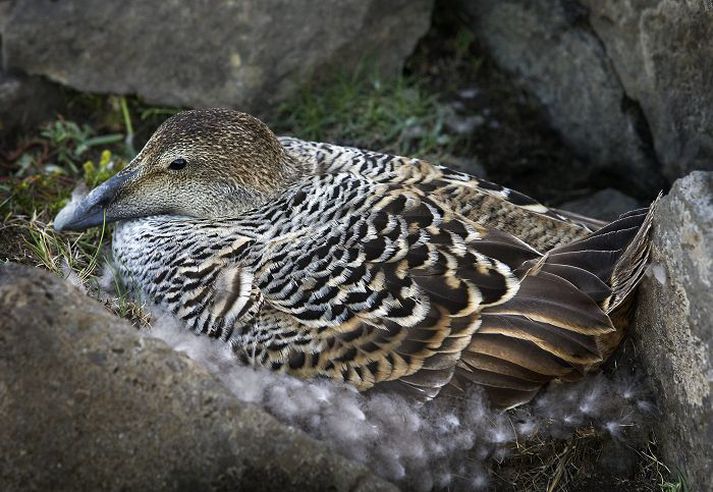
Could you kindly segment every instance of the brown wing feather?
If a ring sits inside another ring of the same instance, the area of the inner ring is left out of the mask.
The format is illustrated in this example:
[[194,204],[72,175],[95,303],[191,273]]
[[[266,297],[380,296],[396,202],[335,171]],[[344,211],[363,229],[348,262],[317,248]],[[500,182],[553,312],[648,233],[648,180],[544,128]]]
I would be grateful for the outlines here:
[[287,138],[281,138],[283,145],[294,158],[316,173],[333,173],[350,172],[377,182],[397,183],[402,186],[418,188],[451,210],[487,228],[501,230],[521,239],[539,251],[544,252],[556,246],[566,244],[582,237],[604,225],[601,221],[550,208],[523,194],[480,178],[458,172],[422,160],[395,156],[353,148]]
[[549,324],[561,329],[589,335],[600,335],[614,330],[610,320],[597,304],[587,295],[559,276],[544,271],[540,271],[535,273],[527,275],[523,280],[517,295],[505,303],[488,309],[487,313],[498,314],[509,314],[523,316],[533,320]]
[[537,387],[552,379],[573,380],[599,365],[620,342],[628,322],[627,301],[640,279],[648,258],[648,238],[653,206],[647,211],[631,212],[582,240],[550,251],[542,259],[526,261],[519,269],[526,272],[518,293],[506,302],[483,310],[481,326],[466,350],[458,366],[456,380],[466,380],[484,385],[495,403],[506,408],[529,401],[537,393]]
[[[382,186],[357,220],[346,220],[325,230],[283,243],[271,250],[273,255],[289,258],[290,271],[281,270],[281,279],[271,274],[278,269],[267,258],[255,277],[270,316],[261,322],[270,323],[272,333],[276,324],[291,326],[291,331],[310,332],[310,343],[264,353],[262,362],[304,377],[321,376],[345,380],[363,390],[390,381],[412,394],[424,398],[434,397],[451,379],[457,363],[479,325],[479,312],[485,307],[504,302],[517,291],[519,280],[512,271],[519,263],[537,258],[539,254],[518,240],[501,233],[493,233],[451,212],[418,192]],[[503,261],[499,260],[494,244],[502,245]]]
[[569,220],[575,223],[583,225],[592,231],[595,231],[607,225],[607,222],[602,220],[596,219],[573,212],[556,208],[553,208],[552,211],[556,214]]
[[[605,310],[616,289],[609,286],[616,283],[630,291],[630,281],[623,272],[639,272],[646,255],[646,233],[638,233],[646,216],[631,214],[576,242],[552,249],[544,256],[507,231],[488,229],[453,211],[439,199],[426,196],[422,182],[401,187],[367,182],[372,187],[358,203],[360,207],[326,227],[275,241],[253,277],[266,305],[255,324],[279,340],[260,345],[259,363],[305,377],[324,376],[349,382],[361,390],[392,385],[421,398],[432,398],[445,386],[461,387],[468,382],[484,385],[498,404],[509,406],[528,401],[544,383],[553,379],[574,380],[602,361],[602,339],[616,330]],[[281,332],[303,334],[301,343],[280,343]],[[621,257],[637,265],[622,267]]]

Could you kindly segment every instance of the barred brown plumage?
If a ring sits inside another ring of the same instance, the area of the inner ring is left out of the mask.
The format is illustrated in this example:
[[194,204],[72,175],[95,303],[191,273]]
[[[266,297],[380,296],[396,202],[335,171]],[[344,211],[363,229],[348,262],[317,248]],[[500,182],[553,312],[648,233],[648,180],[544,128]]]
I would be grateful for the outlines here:
[[[236,111],[215,109],[183,112],[164,123],[128,168],[91,193],[74,213],[60,213],[55,222],[58,228],[82,228],[97,224],[97,213],[117,223],[112,250],[123,277],[144,297],[170,310],[194,331],[229,342],[239,360],[304,377],[325,377],[348,382],[360,390],[393,388],[426,400],[473,382],[485,386],[496,404],[507,407],[530,400],[542,386],[553,379],[574,380],[601,363],[620,340],[628,318],[622,314],[647,262],[650,212],[635,211],[608,225],[548,208],[517,192],[425,161],[288,138],[277,139],[260,121]],[[187,164],[177,171],[166,164],[182,158]]]

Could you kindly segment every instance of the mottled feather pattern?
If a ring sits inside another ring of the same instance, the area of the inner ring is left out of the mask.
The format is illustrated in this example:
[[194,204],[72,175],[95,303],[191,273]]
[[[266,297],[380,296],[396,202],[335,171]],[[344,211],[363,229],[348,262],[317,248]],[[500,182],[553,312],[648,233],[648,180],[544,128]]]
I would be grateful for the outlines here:
[[[192,228],[185,228],[185,219],[161,216],[123,223],[116,230],[115,255],[125,274],[144,290],[145,296],[159,301],[188,323],[194,331],[231,341],[245,361],[305,376],[324,376],[347,380],[363,390],[380,381],[394,380],[425,371],[448,371],[440,385],[447,384],[458,356],[478,326],[478,314],[483,308],[504,302],[517,292],[519,280],[508,263],[477,251],[480,242],[488,246],[488,231],[446,210],[417,190],[409,191],[344,173],[311,177],[272,206],[236,220],[212,221],[191,220]],[[511,237],[512,247],[533,258],[538,254]],[[261,306],[249,315],[248,306]]]
[[[227,218],[199,218],[159,214],[118,223],[112,249],[123,276],[140,295],[172,312],[194,331],[229,342],[240,361],[303,377],[325,377],[350,383],[360,390],[394,389],[424,400],[475,383],[485,387],[496,404],[506,407],[527,401],[550,380],[575,380],[600,363],[609,350],[601,340],[617,331],[609,314],[635,287],[648,255],[648,214],[639,212],[594,232],[597,222],[548,208],[519,193],[478,178],[419,160],[281,137],[288,161],[303,173],[266,203]],[[627,266],[617,262],[624,255]]]
[[549,208],[519,192],[482,179],[421,160],[367,151],[355,148],[315,142],[308,142],[288,137],[281,137],[280,141],[290,155],[300,162],[309,163],[313,172],[351,172],[378,182],[387,182],[419,188],[454,211],[475,222],[488,227],[505,231],[518,237],[534,248],[542,252],[584,237],[593,230],[592,225],[600,227],[605,224],[590,219],[580,218],[574,214]]

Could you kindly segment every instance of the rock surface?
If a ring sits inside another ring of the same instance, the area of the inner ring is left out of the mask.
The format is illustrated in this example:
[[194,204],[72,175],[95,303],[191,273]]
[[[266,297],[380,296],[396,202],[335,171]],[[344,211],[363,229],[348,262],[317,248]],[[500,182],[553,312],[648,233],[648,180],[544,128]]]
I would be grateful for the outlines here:
[[599,191],[589,196],[579,199],[566,202],[560,205],[559,208],[590,217],[610,221],[615,219],[622,213],[639,208],[642,206],[637,200],[617,190],[610,188]]
[[460,2],[471,18],[473,29],[500,65],[517,76],[524,87],[542,103],[553,126],[575,152],[600,170],[618,175],[640,197],[652,197],[660,188],[664,178],[671,181],[695,169],[713,170],[713,93],[710,89],[713,83],[713,10],[706,1],[650,0],[536,0],[478,0]]
[[581,0],[590,10],[589,22],[601,43],[605,46],[608,57],[629,98],[639,104],[650,129],[657,157],[667,178],[673,180],[697,169],[713,170],[713,74],[713,4],[708,0]]
[[23,129],[32,128],[52,116],[53,111],[63,106],[63,97],[59,87],[39,77],[31,77],[20,75],[10,75],[0,70],[0,133],[12,131],[16,129]]
[[82,91],[125,94],[133,92],[150,103],[194,107],[227,105],[258,113],[277,104],[312,78],[324,77],[335,70],[354,70],[363,62],[376,65],[382,74],[398,73],[419,39],[428,29],[433,0],[399,0],[384,2],[373,0],[328,0],[324,2],[271,0],[259,0],[205,2],[172,0],[163,2],[132,0],[121,2],[18,0],[8,15],[2,34],[5,66],[40,75]]
[[607,56],[605,48],[592,33],[581,27],[586,21],[586,11],[573,2],[512,0],[479,0],[462,4],[473,20],[472,24],[477,35],[486,45],[490,53],[502,67],[516,75],[524,87],[542,103],[553,126],[578,156],[587,160],[600,169],[616,173],[641,193],[660,186],[661,182],[656,162],[639,132],[640,124],[638,112],[624,107],[627,96]]
[[0,422],[0,490],[29,490],[397,490],[393,486],[371,475],[364,467],[348,461],[301,432],[285,426],[257,408],[237,401],[218,381],[184,355],[175,352],[159,340],[141,337],[131,326],[106,312],[104,308],[61,280],[41,270],[7,264],[0,267]]
[[655,384],[661,412],[656,433],[667,464],[684,472],[690,490],[710,490],[713,473],[713,343],[713,173],[696,172],[675,183],[669,195],[663,198],[655,215],[652,265],[641,287],[635,325],[636,341],[645,365]]

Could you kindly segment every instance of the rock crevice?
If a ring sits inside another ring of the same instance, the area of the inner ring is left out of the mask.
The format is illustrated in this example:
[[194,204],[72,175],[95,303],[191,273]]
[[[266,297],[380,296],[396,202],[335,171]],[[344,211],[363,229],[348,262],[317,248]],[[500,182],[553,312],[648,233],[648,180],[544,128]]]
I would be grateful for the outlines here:
[[702,2],[664,0],[620,1],[561,0],[557,1],[493,0],[462,2],[462,8],[470,15],[472,28],[498,64],[518,78],[525,89],[536,96],[548,114],[550,122],[567,144],[597,172],[613,173],[640,198],[652,198],[665,184],[696,169],[713,170],[713,95],[709,89],[713,84],[713,11],[702,7]]

